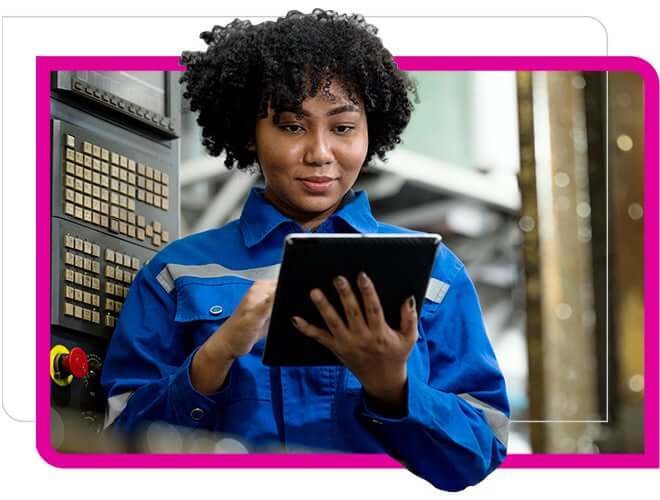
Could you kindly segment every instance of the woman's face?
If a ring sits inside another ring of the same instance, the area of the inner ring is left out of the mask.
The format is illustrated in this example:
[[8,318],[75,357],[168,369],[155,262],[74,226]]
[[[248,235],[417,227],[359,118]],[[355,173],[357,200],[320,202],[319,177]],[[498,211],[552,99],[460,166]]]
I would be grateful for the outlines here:
[[355,183],[366,156],[368,145],[368,133],[366,116],[362,102],[355,104],[350,101],[342,87],[332,82],[329,91],[330,95],[319,95],[305,99],[302,105],[302,117],[288,111],[281,113],[277,124],[273,123],[273,112],[270,108],[268,117],[256,121],[255,144],[258,161],[265,179],[265,197],[285,215],[297,221],[306,228],[312,228],[319,224],[335,211],[345,194]]

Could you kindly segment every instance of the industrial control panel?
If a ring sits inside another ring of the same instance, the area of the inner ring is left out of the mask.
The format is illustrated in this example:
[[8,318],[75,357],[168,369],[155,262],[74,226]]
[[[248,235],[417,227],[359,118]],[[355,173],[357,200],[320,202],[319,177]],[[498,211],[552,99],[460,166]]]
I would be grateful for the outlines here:
[[[104,357],[125,300],[136,276],[155,254],[179,235],[179,156],[180,93],[177,74],[166,72],[78,72],[54,72],[51,81],[51,284],[51,413],[56,415],[54,422],[66,421],[68,428],[78,425],[97,433],[103,429],[105,402],[99,383]],[[63,450],[82,451],[76,443],[67,442],[65,437],[57,443]]]

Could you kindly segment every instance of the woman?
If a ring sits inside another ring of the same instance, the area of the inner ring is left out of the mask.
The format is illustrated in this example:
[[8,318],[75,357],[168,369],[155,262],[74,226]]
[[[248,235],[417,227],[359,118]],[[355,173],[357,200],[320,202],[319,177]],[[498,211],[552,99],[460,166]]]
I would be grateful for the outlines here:
[[412,471],[442,489],[459,490],[478,482],[498,466],[505,457],[509,408],[503,379],[484,329],[478,298],[462,263],[443,245],[437,254],[431,282],[418,319],[413,297],[401,305],[401,326],[394,330],[384,320],[378,294],[368,276],[361,274],[356,284],[337,276],[335,282],[347,319],[345,323],[319,290],[309,291],[327,326],[319,329],[298,316],[291,319],[297,329],[332,350],[345,366],[268,368],[260,360],[272,306],[284,237],[291,232],[405,233],[410,231],[378,222],[372,217],[366,193],[351,190],[360,172],[375,155],[381,158],[398,143],[411,115],[414,86],[398,68],[371,26],[360,16],[341,16],[331,11],[316,10],[308,16],[294,11],[276,21],[255,25],[239,20],[201,35],[208,45],[206,52],[183,54],[185,94],[203,130],[203,143],[211,155],[225,154],[226,167],[246,168],[256,164],[265,181],[265,188],[252,190],[238,222],[178,240],[161,251],[138,274],[125,303],[106,358],[102,381],[108,396],[109,426],[130,433],[149,421],[161,421],[238,436],[250,450],[320,450],[389,453]]

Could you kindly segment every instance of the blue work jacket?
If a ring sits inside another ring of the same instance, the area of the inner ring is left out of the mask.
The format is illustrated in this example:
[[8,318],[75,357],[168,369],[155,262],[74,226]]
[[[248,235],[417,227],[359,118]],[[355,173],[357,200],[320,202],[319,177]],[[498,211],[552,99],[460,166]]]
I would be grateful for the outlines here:
[[[255,279],[277,279],[285,235],[305,231],[266,201],[261,188],[253,188],[239,219],[221,227],[185,237],[166,246],[139,271],[126,298],[105,358],[101,381],[108,400],[107,426],[130,434],[149,421],[162,421],[238,437],[250,451],[276,451],[324,450],[361,453],[387,453],[402,462],[410,470],[443,490],[460,490],[481,480],[501,463],[505,456],[510,412],[504,380],[485,331],[477,293],[460,260],[442,243],[438,251],[418,323],[419,338],[408,359],[407,414],[399,419],[377,413],[366,403],[359,380],[344,366],[294,367],[267,367],[260,362],[265,340],[260,340],[248,354],[235,360],[223,387],[212,395],[203,395],[192,387],[189,370],[194,353],[232,313]],[[366,193],[350,191],[341,207],[316,229],[321,233],[408,233],[412,231],[378,222],[372,215]]]

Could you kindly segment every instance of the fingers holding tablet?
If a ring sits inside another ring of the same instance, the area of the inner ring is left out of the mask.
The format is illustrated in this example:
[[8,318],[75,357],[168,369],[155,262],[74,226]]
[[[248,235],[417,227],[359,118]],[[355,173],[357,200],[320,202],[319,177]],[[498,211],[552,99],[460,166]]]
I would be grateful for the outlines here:
[[359,301],[348,281],[340,275],[332,280],[338,292],[347,319],[345,323],[332,304],[319,288],[311,290],[309,296],[317,308],[327,328],[321,328],[298,316],[292,316],[291,321],[298,330],[333,352],[355,375],[376,399],[387,398],[390,393],[400,394],[400,389],[406,378],[406,362],[417,339],[417,316],[414,295],[405,300],[401,307],[401,330],[396,330],[390,327],[384,319],[382,306],[377,292],[373,284],[363,272],[361,274],[359,287],[363,298],[365,310],[370,311],[372,319],[368,324],[365,320]]
[[343,339],[348,333],[347,328],[342,319],[338,314],[335,309],[320,289],[313,289],[310,293],[310,298],[317,308],[327,327],[333,337],[337,339]]
[[362,313],[362,309],[360,303],[353,290],[353,288],[348,280],[341,275],[336,277],[333,281],[334,286],[337,291],[347,319],[348,325],[348,329],[354,332],[368,330],[367,324]]
[[[404,364],[414,343],[416,318],[404,303],[412,294],[419,301],[425,295],[437,249],[441,239],[439,235],[424,234],[312,234],[288,234],[285,242],[270,326],[262,358],[263,363],[269,366],[315,366],[343,364],[351,368],[357,377],[361,366],[376,365],[387,362],[386,358],[394,359],[398,367]],[[371,369],[367,378],[371,381],[377,380]],[[419,315],[419,302],[415,305]],[[291,318],[299,320],[297,326]],[[382,370],[376,367],[374,373]]]
[[405,338],[409,339],[411,347],[416,343],[419,336],[418,329],[418,318],[414,294],[401,305],[401,321],[399,333]]
[[366,319],[369,327],[377,329],[382,329],[386,324],[380,299],[373,283],[366,273],[360,271],[357,281],[359,286],[363,301],[367,318]]
[[315,340],[325,347],[335,352],[334,340],[332,334],[327,330],[314,326],[298,316],[293,316],[291,319],[292,324],[302,333]]

